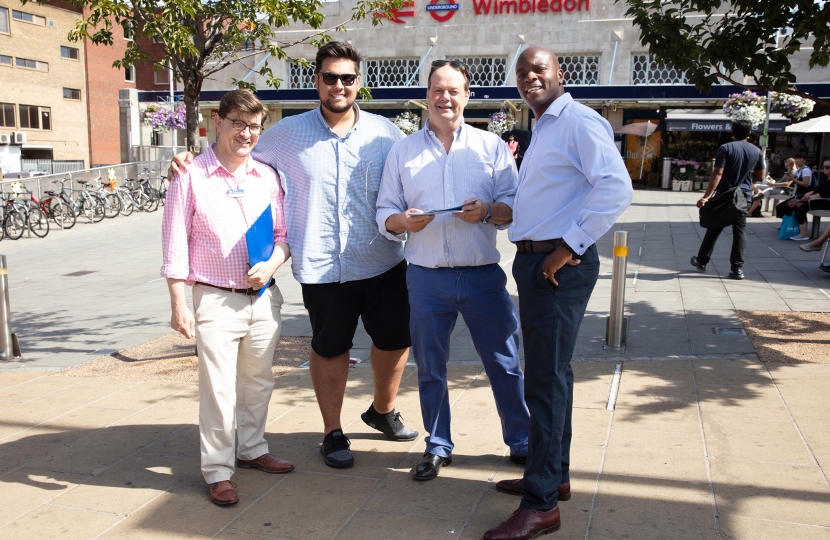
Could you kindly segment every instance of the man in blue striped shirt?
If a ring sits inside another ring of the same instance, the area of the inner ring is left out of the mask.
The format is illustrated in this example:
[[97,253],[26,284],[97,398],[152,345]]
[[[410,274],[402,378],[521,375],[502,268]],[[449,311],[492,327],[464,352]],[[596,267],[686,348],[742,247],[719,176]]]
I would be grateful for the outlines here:
[[363,57],[348,43],[330,41],[317,51],[314,80],[321,101],[319,108],[284,119],[263,134],[252,157],[277,170],[285,192],[285,216],[294,277],[302,286],[303,299],[313,328],[309,367],[317,400],[323,419],[325,436],[321,450],[326,465],[337,468],[353,467],[354,462],[349,439],[343,434],[340,417],[349,370],[349,354],[359,318],[372,340],[371,363],[374,374],[374,400],[361,419],[393,440],[413,440],[419,434],[406,428],[393,407],[410,347],[408,299],[405,280],[406,266],[400,244],[380,236],[375,223],[376,200],[384,163],[391,146],[404,136],[388,119],[360,110],[354,102],[360,85],[359,64]]
[[[450,408],[446,376],[451,336],[459,313],[463,316],[490,381],[502,422],[504,442],[510,447],[511,461],[525,463],[529,415],[523,399],[523,376],[518,359],[519,325],[516,310],[506,290],[506,275],[498,264],[500,255],[496,247],[497,229],[505,229],[511,221],[517,173],[510,149],[498,136],[464,124],[463,111],[468,100],[470,76],[463,62],[434,61],[428,81],[429,120],[422,130],[396,143],[388,155],[378,198],[377,225],[387,239],[405,243],[411,324],[412,346],[418,368],[420,400],[424,425],[428,433],[425,455],[413,473],[416,480],[435,479],[441,466],[451,464],[453,445],[450,430]],[[423,211],[460,206],[462,211],[423,215]]]

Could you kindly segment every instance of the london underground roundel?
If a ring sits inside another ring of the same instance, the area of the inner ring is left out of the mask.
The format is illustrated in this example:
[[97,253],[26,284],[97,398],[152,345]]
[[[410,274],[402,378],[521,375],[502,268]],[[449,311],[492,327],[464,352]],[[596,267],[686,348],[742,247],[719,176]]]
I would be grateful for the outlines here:
[[435,20],[439,22],[445,22],[449,20],[460,7],[460,4],[455,0],[430,0],[429,4],[425,8]]

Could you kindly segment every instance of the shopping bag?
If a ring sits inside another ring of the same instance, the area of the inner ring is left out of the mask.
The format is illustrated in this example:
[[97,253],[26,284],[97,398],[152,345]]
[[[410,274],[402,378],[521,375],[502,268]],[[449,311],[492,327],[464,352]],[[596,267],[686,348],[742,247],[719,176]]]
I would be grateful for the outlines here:
[[778,240],[786,240],[794,236],[797,236],[800,232],[800,228],[794,213],[792,213],[783,217],[779,231]]

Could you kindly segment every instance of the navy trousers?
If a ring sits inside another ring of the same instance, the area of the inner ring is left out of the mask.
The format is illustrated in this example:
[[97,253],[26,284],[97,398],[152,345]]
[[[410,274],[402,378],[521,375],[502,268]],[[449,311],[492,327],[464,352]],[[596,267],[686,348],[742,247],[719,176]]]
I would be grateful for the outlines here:
[[450,338],[459,314],[463,315],[476,350],[480,357],[490,382],[501,421],[503,439],[513,454],[524,456],[527,451],[527,435],[529,416],[523,394],[524,378],[519,361],[519,326],[518,315],[506,289],[506,274],[497,264],[459,268],[427,268],[410,264],[407,271],[410,309],[410,329],[413,355],[417,363],[419,392],[424,427],[429,434],[426,440],[426,451],[444,457],[449,457],[453,449],[450,428],[450,407],[447,382],[447,364],[450,352]]
[[529,433],[527,462],[524,477],[524,495],[520,506],[527,509],[548,510],[556,506],[558,498],[557,486],[570,481],[569,471],[574,378],[571,363],[578,332],[599,273],[599,262],[596,247],[592,246],[581,256],[582,262],[576,266],[565,266],[553,276],[560,285],[556,287],[542,276],[542,266],[547,253],[518,253],[513,263],[513,274],[518,287],[520,315],[525,355],[525,398],[531,417]]

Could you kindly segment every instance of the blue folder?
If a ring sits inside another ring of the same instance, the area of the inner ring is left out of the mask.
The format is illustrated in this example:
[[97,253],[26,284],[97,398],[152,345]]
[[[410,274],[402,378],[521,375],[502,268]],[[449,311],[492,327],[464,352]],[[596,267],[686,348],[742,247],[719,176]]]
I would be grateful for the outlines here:
[[[250,227],[246,233],[246,240],[250,266],[253,266],[260,262],[269,260],[274,250],[274,226],[271,206],[270,203],[263,212]],[[263,287],[257,292],[260,297],[264,294],[266,287]]]

